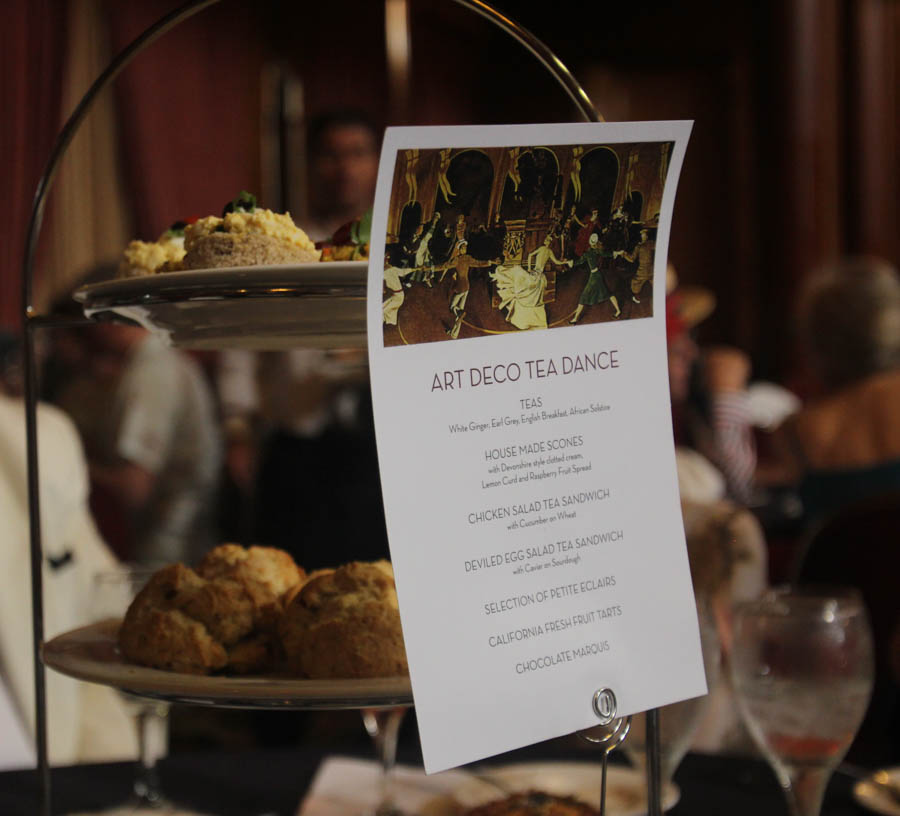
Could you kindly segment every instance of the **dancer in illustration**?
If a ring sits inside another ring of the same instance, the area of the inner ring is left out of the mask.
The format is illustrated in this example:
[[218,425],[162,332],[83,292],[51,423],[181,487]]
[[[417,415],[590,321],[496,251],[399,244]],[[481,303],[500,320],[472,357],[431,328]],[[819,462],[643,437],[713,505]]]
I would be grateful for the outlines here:
[[462,241],[467,239],[467,227],[466,218],[463,213],[458,213],[455,229],[455,242],[457,245]]
[[415,249],[414,264],[414,270],[410,277],[417,282],[424,282],[431,288],[434,274],[433,258],[430,249],[430,244],[440,219],[440,212],[435,211],[431,220],[421,236]]
[[398,319],[398,313],[405,297],[401,278],[410,274],[412,269],[396,267],[391,264],[390,254],[386,252],[384,258],[384,287],[388,295],[387,299],[383,303],[383,323],[391,325],[397,325]]
[[494,281],[499,299],[499,308],[507,310],[506,321],[521,330],[525,330],[548,327],[544,296],[547,285],[547,277],[540,266],[530,271],[517,264],[511,265],[498,265],[495,271],[490,273],[490,278]]
[[573,203],[568,214],[562,223],[559,230],[560,246],[560,255],[565,259],[572,259],[574,256],[574,243],[572,233],[575,225],[584,225],[577,219],[575,206]]
[[660,184],[664,186],[668,169],[669,155],[671,148],[671,143],[667,142],[661,143],[661,155],[659,167],[659,178]]
[[463,317],[470,287],[469,280],[470,269],[494,266],[499,260],[482,261],[472,258],[467,251],[467,240],[459,243],[450,259],[443,264],[434,268],[442,270],[442,280],[445,273],[452,269],[454,273],[449,304],[450,310],[456,319],[454,327],[447,333],[456,340]]
[[638,267],[635,275],[631,282],[632,301],[639,304],[640,300],[638,296],[646,283],[652,279],[655,242],[649,241],[649,232],[646,228],[640,231],[640,240],[631,253],[620,250],[616,251],[615,256],[622,257],[631,263],[637,261]]
[[405,177],[406,183],[409,193],[408,202],[412,202],[416,200],[417,196],[417,179],[416,172],[419,159],[419,149],[410,149],[405,151],[406,166],[405,169]]
[[575,324],[580,318],[585,306],[600,303],[609,300],[612,304],[615,310],[613,317],[618,318],[621,312],[616,296],[610,292],[604,279],[601,268],[601,253],[599,237],[596,233],[591,233],[589,240],[589,246],[585,253],[578,259],[578,265],[584,264],[589,269],[589,277],[580,297],[579,301],[570,323]]
[[519,147],[509,148],[508,152],[510,159],[508,174],[513,183],[513,193],[518,195],[518,191],[521,181],[521,177],[518,166],[521,148]]
[[424,231],[424,224],[419,223],[414,230],[401,245],[402,258],[400,266],[412,268],[416,266],[415,259],[417,250],[421,242]]
[[597,234],[600,228],[599,210],[597,207],[593,207],[590,212],[590,216],[586,222],[582,222],[576,218],[576,222],[581,225],[575,242],[575,254],[580,259],[585,253],[589,249],[591,236]]
[[571,260],[561,260],[556,257],[552,250],[551,245],[554,237],[552,233],[548,233],[541,246],[532,251],[527,257],[526,263],[527,269],[542,272],[546,271],[546,264],[550,261],[559,266],[567,266],[571,269],[575,261]]
[[581,168],[582,156],[584,152],[583,146],[577,145],[572,148],[572,164],[570,174],[571,183],[575,202],[580,202],[582,191],[581,172]]
[[638,156],[637,152],[630,152],[628,159],[625,181],[625,186],[624,197],[627,201],[631,196],[633,189],[633,184],[635,176],[635,167],[638,161]]
[[440,160],[438,176],[438,184],[439,188],[443,194],[445,200],[449,203],[451,199],[455,194],[451,189],[449,180],[447,175],[451,162],[451,158],[452,148],[440,149]]

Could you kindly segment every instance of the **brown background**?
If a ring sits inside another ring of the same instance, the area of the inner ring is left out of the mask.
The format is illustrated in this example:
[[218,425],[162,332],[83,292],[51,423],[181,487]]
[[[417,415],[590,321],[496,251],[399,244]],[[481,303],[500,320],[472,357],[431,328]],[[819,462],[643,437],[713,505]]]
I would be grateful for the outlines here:
[[[710,286],[718,296],[718,310],[703,328],[702,340],[734,342],[752,354],[758,375],[781,378],[795,374],[790,353],[793,299],[805,274],[815,265],[841,252],[874,252],[900,262],[897,74],[900,4],[891,0],[745,0],[591,4],[562,0],[551,4],[500,3],[500,7],[542,38],[570,68],[606,119],[695,119],[676,204],[670,251],[682,281]],[[476,15],[454,4],[410,0],[412,55],[409,85],[391,80],[385,64],[384,5],[368,0],[322,3],[263,0],[250,4],[225,0],[158,41],[123,73],[112,96],[118,128],[118,168],[132,236],[153,239],[174,217],[215,211],[241,187],[268,193],[268,204],[288,203],[295,214],[303,212],[302,121],[295,105],[283,131],[289,160],[279,165],[271,128],[280,79],[293,75],[301,80],[305,116],[336,105],[363,107],[384,124],[438,124],[573,121],[579,116],[547,72],[520,45]],[[135,3],[10,1],[0,43],[3,74],[1,159],[9,212],[0,237],[0,323],[17,324],[22,311],[18,293],[23,238],[34,186],[64,114],[63,82],[71,73],[74,21],[87,14],[114,51],[175,4],[158,0]],[[76,274],[42,245],[42,256],[57,259],[39,266],[38,289],[46,302]],[[41,244],[57,241],[63,213],[53,198]],[[104,203],[83,207],[85,220]]]

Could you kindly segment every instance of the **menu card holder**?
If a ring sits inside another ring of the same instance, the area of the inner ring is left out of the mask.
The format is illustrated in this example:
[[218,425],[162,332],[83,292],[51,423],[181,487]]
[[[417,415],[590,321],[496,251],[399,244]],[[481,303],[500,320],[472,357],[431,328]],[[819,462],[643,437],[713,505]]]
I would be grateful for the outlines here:
[[[587,742],[601,746],[601,778],[600,815],[605,816],[608,757],[611,752],[626,739],[631,727],[632,716],[616,718],[617,708],[616,696],[612,690],[604,687],[596,690],[592,698],[592,707],[599,721],[599,726],[577,732],[578,736]],[[647,740],[646,747],[648,762],[648,816],[661,816],[661,794],[659,781],[660,749],[658,734],[659,721],[658,708],[647,712]]]

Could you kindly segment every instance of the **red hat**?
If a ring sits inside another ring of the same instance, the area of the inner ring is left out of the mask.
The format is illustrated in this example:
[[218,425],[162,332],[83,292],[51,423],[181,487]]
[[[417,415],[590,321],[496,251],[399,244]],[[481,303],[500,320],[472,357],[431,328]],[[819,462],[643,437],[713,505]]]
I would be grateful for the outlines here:
[[715,310],[716,300],[714,294],[703,286],[679,286],[677,274],[673,265],[669,263],[667,267],[666,288],[666,332],[667,340],[672,340],[697,325],[709,316]]

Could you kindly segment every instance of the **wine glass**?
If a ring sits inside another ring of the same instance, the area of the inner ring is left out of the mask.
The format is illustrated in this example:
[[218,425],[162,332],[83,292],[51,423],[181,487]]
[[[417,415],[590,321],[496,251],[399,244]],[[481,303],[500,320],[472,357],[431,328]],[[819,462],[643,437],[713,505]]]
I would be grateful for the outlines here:
[[734,689],[740,711],[752,737],[772,767],[786,795],[791,816],[818,816],[827,782],[850,745],[867,709],[874,681],[874,665],[872,637],[864,604],[855,590],[811,590],[780,588],[767,592],[761,599],[737,605],[734,615],[734,639],[731,666]]
[[[136,722],[139,753],[132,794],[127,801],[101,813],[110,814],[152,814],[162,816],[167,813],[177,813],[181,816],[190,816],[190,812],[169,802],[161,791],[156,766],[157,760],[165,753],[168,734],[168,704],[162,701],[139,697],[120,690],[119,693]],[[97,621],[113,619],[121,620],[131,602],[155,572],[154,568],[142,565],[124,565],[95,573],[93,577],[91,604],[92,617]]]
[[[671,781],[675,771],[689,749],[708,706],[708,694],[664,706],[659,709],[660,759],[660,790],[664,790]],[[721,663],[721,649],[715,622],[706,602],[698,598],[697,603],[698,622],[707,686],[711,690],[718,681]],[[644,712],[633,715],[630,734],[623,744],[623,748],[632,766],[646,772],[646,720]]]
[[401,816],[402,812],[395,803],[392,772],[395,764],[399,730],[409,706],[399,706],[386,708],[364,708],[361,712],[364,725],[368,734],[372,738],[380,767],[378,801],[371,816]]

